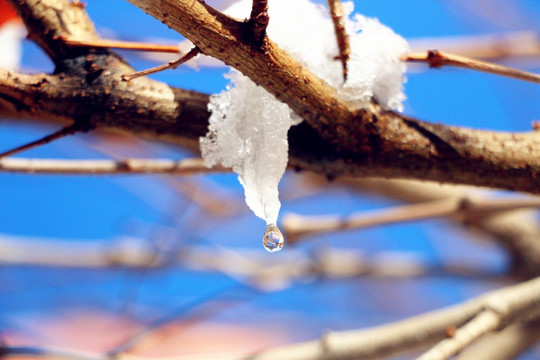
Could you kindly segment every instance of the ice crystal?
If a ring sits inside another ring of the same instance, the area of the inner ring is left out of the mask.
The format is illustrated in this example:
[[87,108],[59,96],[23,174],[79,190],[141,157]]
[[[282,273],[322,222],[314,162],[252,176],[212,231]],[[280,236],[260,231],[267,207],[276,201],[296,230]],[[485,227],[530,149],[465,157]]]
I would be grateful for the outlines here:
[[[305,65],[316,75],[338,90],[340,96],[347,100],[355,102],[359,107],[366,107],[374,96],[383,107],[400,110],[405,97],[402,91],[405,67],[399,59],[400,55],[409,50],[406,41],[376,20],[359,15],[350,16],[353,10],[353,3],[346,3],[346,28],[349,34],[352,53],[348,64],[349,74],[347,82],[343,84],[341,63],[335,59],[339,52],[332,22],[327,10],[306,0],[273,0],[269,5],[270,22],[267,31],[269,37],[298,61]],[[219,163],[232,168],[237,174],[245,190],[246,202],[255,214],[270,224],[276,224],[280,206],[278,195],[278,184],[285,170],[288,160],[288,148],[287,133],[290,127],[300,121],[298,116],[291,112],[288,106],[235,70],[231,70],[229,77],[231,82],[227,90],[211,97],[209,108],[211,112],[207,137],[201,139],[201,151],[207,167]],[[242,19],[250,15],[252,0],[241,0],[225,11],[230,15]]]

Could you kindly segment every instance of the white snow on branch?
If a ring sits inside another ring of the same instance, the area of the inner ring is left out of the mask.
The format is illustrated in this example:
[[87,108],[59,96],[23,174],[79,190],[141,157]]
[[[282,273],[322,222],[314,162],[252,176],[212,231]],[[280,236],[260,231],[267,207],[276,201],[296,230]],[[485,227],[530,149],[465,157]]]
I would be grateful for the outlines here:
[[[344,85],[341,64],[336,58],[339,53],[333,24],[327,9],[306,0],[274,0],[269,2],[270,22],[267,31],[269,37],[298,61],[305,65],[316,75],[339,90],[340,97],[356,103],[360,107],[366,107],[373,97],[387,109],[402,110],[403,88],[405,66],[398,57],[409,50],[406,41],[376,20],[359,15],[350,16],[353,10],[353,3],[346,3],[347,16],[346,27],[349,34],[352,53],[349,62],[349,77]],[[231,70],[229,76],[231,83],[226,91],[211,97],[209,108],[211,112],[209,132],[205,138],[201,138],[201,151],[207,167],[220,163],[227,167],[232,167],[245,189],[246,201],[253,212],[269,224],[276,223],[281,204],[278,197],[278,184],[285,171],[288,160],[288,147],[287,134],[289,127],[301,121],[300,117],[293,113],[288,106],[235,70]],[[241,20],[250,16],[252,0],[241,0],[224,12]]]

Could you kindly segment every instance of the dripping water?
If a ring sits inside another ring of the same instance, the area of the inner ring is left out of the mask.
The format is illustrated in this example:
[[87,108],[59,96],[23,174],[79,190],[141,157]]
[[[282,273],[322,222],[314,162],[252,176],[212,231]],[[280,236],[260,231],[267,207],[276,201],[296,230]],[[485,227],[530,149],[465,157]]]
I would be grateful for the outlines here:
[[276,252],[282,249],[284,242],[284,238],[279,228],[274,224],[272,223],[267,225],[267,227],[263,237],[263,245],[266,250],[270,252]]

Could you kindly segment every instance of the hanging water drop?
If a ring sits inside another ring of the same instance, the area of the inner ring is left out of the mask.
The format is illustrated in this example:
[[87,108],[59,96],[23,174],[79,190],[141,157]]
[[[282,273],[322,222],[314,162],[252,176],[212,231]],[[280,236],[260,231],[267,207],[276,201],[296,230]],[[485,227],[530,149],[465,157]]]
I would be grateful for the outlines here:
[[284,238],[281,232],[278,227],[274,224],[268,224],[265,232],[263,238],[263,244],[265,249],[270,252],[275,252],[281,250],[284,244]]

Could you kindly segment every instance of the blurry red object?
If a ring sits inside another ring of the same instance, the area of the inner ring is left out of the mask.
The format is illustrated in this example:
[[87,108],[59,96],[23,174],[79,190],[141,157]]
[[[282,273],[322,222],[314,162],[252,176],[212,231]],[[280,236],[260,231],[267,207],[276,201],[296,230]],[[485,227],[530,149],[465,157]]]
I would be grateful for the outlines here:
[[0,27],[5,23],[6,23],[12,20],[18,19],[18,17],[15,11],[11,5],[12,4],[9,4],[7,0],[0,0]]

